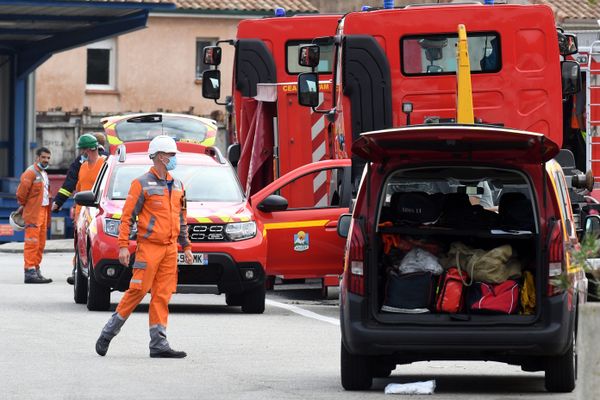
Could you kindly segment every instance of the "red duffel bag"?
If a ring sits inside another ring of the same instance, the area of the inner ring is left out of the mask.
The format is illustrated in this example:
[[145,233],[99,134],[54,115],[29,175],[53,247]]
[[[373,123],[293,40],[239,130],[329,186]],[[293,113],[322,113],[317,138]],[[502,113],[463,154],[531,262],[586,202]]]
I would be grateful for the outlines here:
[[441,276],[438,287],[438,292],[436,302],[436,312],[453,313],[457,313],[462,311],[464,300],[465,287],[463,282],[469,279],[467,273],[463,271],[459,271],[456,267],[451,267]]
[[510,279],[498,284],[493,284],[482,282],[474,282],[470,288],[467,303],[471,311],[477,313],[513,314],[517,311],[519,300],[519,285],[517,281]]

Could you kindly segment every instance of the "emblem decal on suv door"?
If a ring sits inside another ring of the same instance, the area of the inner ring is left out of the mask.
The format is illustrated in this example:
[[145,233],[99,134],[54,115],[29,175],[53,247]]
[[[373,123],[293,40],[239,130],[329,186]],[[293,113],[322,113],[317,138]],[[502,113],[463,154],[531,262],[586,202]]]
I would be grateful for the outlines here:
[[294,250],[300,252],[305,251],[309,249],[309,234],[304,232],[305,231],[299,231],[298,233],[294,235]]

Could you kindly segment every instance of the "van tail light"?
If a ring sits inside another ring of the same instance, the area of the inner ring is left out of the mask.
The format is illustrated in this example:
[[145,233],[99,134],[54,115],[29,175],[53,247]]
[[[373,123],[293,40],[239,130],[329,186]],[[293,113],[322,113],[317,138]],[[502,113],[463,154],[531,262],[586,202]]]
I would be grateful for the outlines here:
[[345,274],[348,281],[348,290],[352,293],[362,296],[366,295],[365,294],[364,258],[364,235],[359,224],[353,221],[353,225],[351,229],[351,233],[349,245],[348,257]]
[[558,279],[563,273],[565,269],[565,247],[561,221],[556,221],[553,225],[550,233],[548,249],[549,270],[548,274],[549,278],[547,290],[547,296],[554,296],[564,292],[564,288],[557,284],[553,284],[553,281]]

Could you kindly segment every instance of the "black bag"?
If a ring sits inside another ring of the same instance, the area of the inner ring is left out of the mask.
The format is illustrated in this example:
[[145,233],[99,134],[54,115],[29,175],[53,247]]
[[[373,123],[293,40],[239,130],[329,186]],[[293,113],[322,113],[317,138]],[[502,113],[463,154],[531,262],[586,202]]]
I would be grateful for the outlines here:
[[393,216],[393,221],[402,224],[408,224],[415,225],[435,223],[438,219],[441,213],[441,203],[438,196],[430,195],[424,192],[396,192],[392,194],[390,201],[391,212]]
[[498,225],[498,216],[495,212],[487,210],[479,205],[470,205],[469,196],[465,193],[449,193],[444,195],[443,202],[443,212],[438,224],[444,227],[470,229],[490,229]]
[[434,279],[430,272],[418,272],[406,274],[399,274],[392,270],[388,275],[386,285],[384,302],[381,311],[400,313],[422,313],[429,312],[432,302],[434,294]]
[[517,192],[509,192],[501,195],[499,203],[499,212],[500,226],[502,229],[513,230],[520,230],[533,231],[535,227],[531,202],[523,193]]

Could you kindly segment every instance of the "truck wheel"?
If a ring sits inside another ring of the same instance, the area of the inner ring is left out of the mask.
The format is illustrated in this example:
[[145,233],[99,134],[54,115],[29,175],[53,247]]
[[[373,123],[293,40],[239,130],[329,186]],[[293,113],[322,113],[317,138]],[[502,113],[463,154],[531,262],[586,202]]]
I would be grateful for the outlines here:
[[241,306],[243,303],[243,294],[234,294],[226,293],[225,296],[225,300],[227,305],[230,306]]
[[574,328],[572,343],[566,353],[560,356],[551,357],[546,361],[545,374],[545,386],[547,391],[552,392],[560,392],[565,393],[574,391],[577,374],[577,358],[576,335],[576,331]]
[[257,287],[247,291],[243,295],[242,310],[244,313],[257,314],[263,314],[265,307],[265,300],[266,290],[264,284]]
[[369,366],[369,359],[365,356],[349,354],[342,342],[341,347],[341,382],[344,389],[353,391],[356,390],[367,390],[371,388],[373,378]]
[[74,287],[73,285],[74,293],[74,300],[76,304],[86,304],[87,300],[87,293],[88,289],[87,280],[83,274],[81,268],[81,262],[80,257],[78,251],[76,251],[75,258],[75,266]]
[[92,258],[88,251],[88,277],[87,284],[88,288],[87,305],[88,310],[93,311],[107,311],[110,307],[110,289],[97,282],[94,275]]

